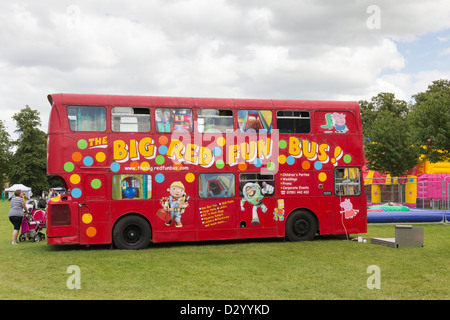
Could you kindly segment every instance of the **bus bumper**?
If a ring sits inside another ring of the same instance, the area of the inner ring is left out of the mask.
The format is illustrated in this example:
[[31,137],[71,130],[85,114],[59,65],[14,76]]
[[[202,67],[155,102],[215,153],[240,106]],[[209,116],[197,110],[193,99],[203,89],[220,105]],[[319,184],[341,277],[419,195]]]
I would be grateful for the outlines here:
[[74,244],[78,244],[79,242],[79,237],[77,236],[68,236],[66,237],[48,237],[47,240],[47,244],[52,245],[57,245]]

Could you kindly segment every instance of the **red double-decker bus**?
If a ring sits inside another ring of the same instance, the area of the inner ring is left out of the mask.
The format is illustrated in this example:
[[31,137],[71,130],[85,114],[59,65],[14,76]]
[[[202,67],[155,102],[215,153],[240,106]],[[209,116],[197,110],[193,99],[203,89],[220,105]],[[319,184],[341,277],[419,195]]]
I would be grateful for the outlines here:
[[51,106],[48,133],[48,174],[60,177],[69,193],[49,200],[47,232],[49,244],[112,244],[121,249],[139,249],[147,247],[150,242],[219,240],[224,239],[284,237],[292,241],[311,240],[315,235],[365,233],[367,226],[366,200],[360,171],[364,164],[361,120],[359,105],[353,102],[229,99],[64,94],[48,95]]

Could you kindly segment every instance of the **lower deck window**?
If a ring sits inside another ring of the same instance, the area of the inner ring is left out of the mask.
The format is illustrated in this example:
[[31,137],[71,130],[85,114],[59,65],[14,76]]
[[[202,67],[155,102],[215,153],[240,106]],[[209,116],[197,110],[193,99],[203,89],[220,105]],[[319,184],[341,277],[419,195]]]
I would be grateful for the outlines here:
[[150,199],[152,196],[152,180],[150,175],[146,174],[118,174],[113,176],[112,183],[112,194],[114,200],[141,199]]
[[226,198],[235,196],[235,178],[234,174],[230,173],[200,173],[199,176],[199,194],[200,198]]
[[239,176],[239,192],[241,197],[256,196],[254,197],[262,195],[271,197],[274,196],[274,188],[275,182],[273,174],[249,173],[241,173]]
[[340,196],[344,196],[361,195],[361,173],[359,168],[335,168],[335,191],[336,195]]

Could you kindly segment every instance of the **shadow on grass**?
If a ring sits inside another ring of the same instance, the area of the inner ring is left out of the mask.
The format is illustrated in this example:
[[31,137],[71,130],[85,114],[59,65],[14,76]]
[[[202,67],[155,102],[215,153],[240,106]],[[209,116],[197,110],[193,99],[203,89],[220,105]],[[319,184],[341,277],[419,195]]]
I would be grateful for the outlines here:
[[[209,246],[221,246],[241,244],[258,244],[275,243],[290,242],[283,238],[253,238],[251,239],[242,239],[220,240],[177,242],[170,242],[156,243],[150,242],[148,246],[144,250],[152,249],[150,250],[186,247],[196,247],[208,245]],[[57,252],[61,251],[65,252],[70,251],[77,251],[88,250],[92,251],[99,250],[122,250],[117,248],[112,244],[81,245],[70,244],[72,245],[67,245],[47,246],[49,251]],[[347,240],[347,235],[316,235],[314,239],[308,242],[321,242],[326,241]],[[348,239],[351,239],[350,234]]]

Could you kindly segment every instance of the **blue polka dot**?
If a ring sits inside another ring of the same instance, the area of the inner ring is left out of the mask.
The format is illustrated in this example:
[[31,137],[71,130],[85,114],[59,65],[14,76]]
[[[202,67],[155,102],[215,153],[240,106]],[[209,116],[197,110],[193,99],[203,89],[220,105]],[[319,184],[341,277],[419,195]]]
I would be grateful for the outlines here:
[[71,193],[71,194],[73,198],[77,198],[81,197],[82,193],[82,191],[78,188],[74,188]]
[[260,158],[256,158],[258,159],[255,159],[254,163],[255,167],[261,167],[262,163],[262,160]]
[[293,165],[295,162],[295,158],[292,156],[288,156],[286,159],[286,163],[290,165]]
[[88,156],[86,156],[83,160],[83,164],[87,166],[92,166],[94,162],[92,157]]
[[218,147],[215,147],[212,151],[213,155],[216,156],[220,156],[222,153],[222,149]]
[[168,149],[165,145],[161,145],[158,149],[158,151],[161,155],[165,155],[167,153]]
[[316,161],[314,164],[314,168],[317,170],[321,170],[323,166],[322,162],[320,161]]
[[162,183],[165,179],[165,178],[164,174],[160,173],[159,173],[155,175],[155,181],[158,183]]
[[110,167],[111,171],[116,172],[118,172],[120,169],[120,164],[116,162],[112,162],[114,163],[111,163]]

